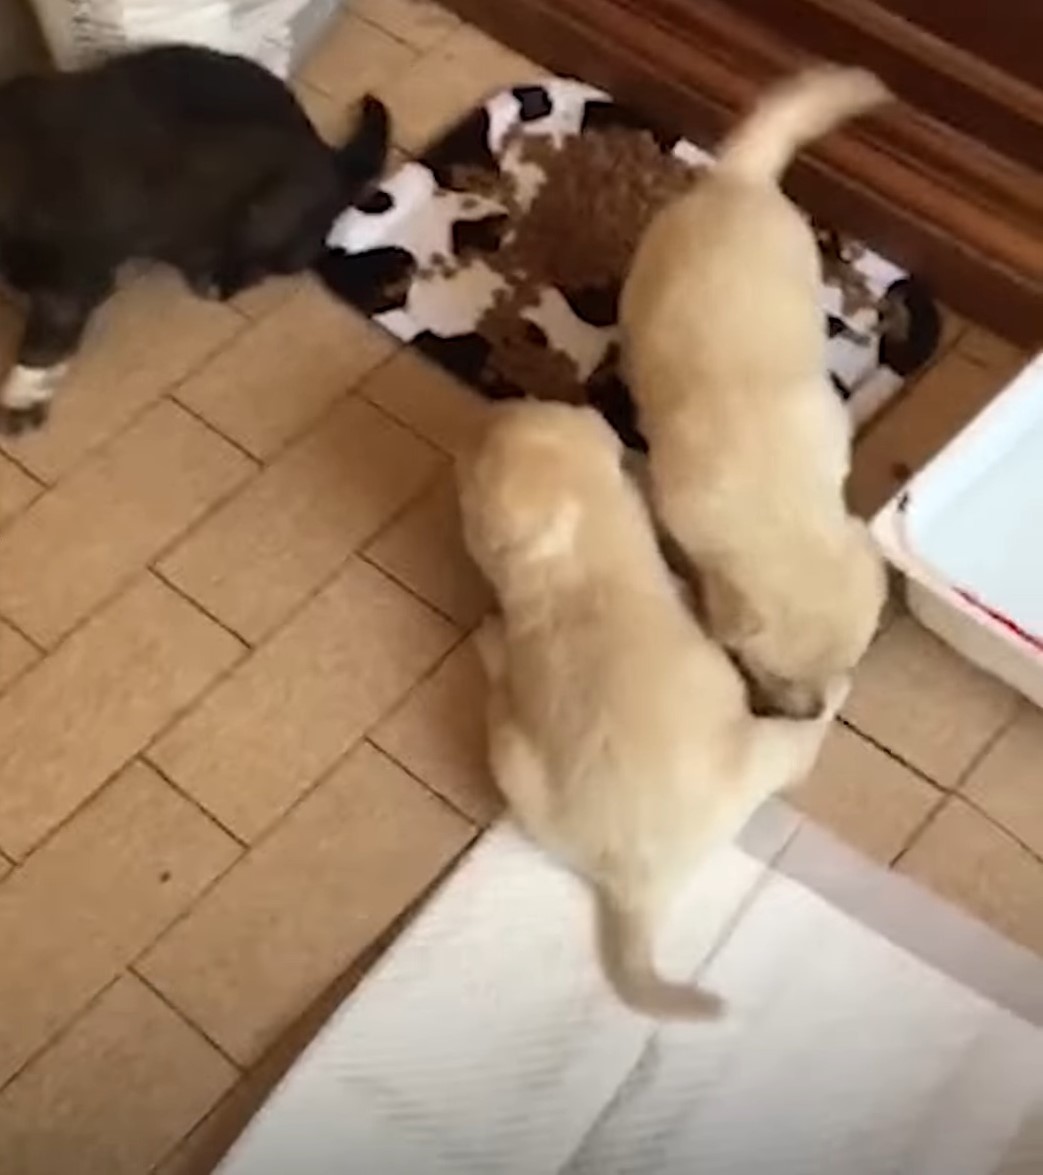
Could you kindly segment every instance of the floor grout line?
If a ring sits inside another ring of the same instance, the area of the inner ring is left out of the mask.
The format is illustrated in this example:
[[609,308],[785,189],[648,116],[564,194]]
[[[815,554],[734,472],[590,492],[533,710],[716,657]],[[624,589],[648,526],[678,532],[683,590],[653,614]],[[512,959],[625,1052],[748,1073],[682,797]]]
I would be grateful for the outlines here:
[[196,407],[185,402],[176,395],[176,389],[172,389],[164,395],[164,399],[185,413],[206,429],[209,433],[223,441],[236,450],[249,461],[255,472],[265,468],[264,458],[252,452],[244,445],[235,438],[224,432],[200,412]]
[[[364,745],[372,745],[364,734],[357,740],[308,786],[281,815],[259,833],[228,866],[216,874],[185,908],[127,963],[125,968],[148,985],[185,1020],[195,1028],[242,1073],[247,1073],[258,1064],[265,1054],[250,1064],[240,1063],[232,1057],[184,1010],[177,1007],[148,978],[143,969],[146,959],[162,941],[190,918],[216,888],[243,862],[259,851],[268,840],[276,835],[295,810],[312,794],[332,777],[350,757]],[[447,876],[473,844],[486,830],[468,817],[462,817],[466,823],[470,834],[458,853],[453,856],[437,877]],[[451,810],[456,811],[443,797],[436,797]],[[377,752],[390,759],[380,747],[373,747]]]
[[[26,642],[42,657],[49,655],[52,650],[42,645],[20,626],[19,623],[5,613],[0,615],[0,620]],[[12,681],[20,677],[26,670],[21,670]],[[10,681],[5,689],[10,687]],[[31,664],[28,668],[32,668]]]
[[963,769],[958,775],[952,789],[955,794],[962,794],[972,775],[1018,720],[1022,707],[1017,703],[1012,706],[1011,712],[979,749],[976,753],[972,755]]
[[[367,325],[387,336],[394,344],[390,353],[384,356],[358,374],[327,403],[320,406],[314,415],[293,432],[279,440],[270,451],[262,455],[253,453],[248,447],[207,419],[198,409],[179,398],[177,392],[192,378],[201,373],[200,367],[163,393],[171,400],[250,459],[261,473],[274,466],[284,455],[325,426],[346,401],[359,393],[362,384],[399,352],[406,345],[369,319],[365,319]],[[268,314],[258,320],[246,319],[246,329],[237,332],[228,342],[228,347],[266,319]],[[276,307],[271,314],[277,314],[283,307]],[[352,307],[345,307],[355,313],[360,314]]]
[[[113,604],[137,582],[151,574],[158,578],[232,635],[241,641],[241,637],[179,588],[155,567],[195,529],[231,500],[254,479],[248,475],[213,500],[199,515],[159,547],[152,555],[117,579],[71,626],[57,634],[51,644],[43,644],[23,629],[16,621],[4,614],[0,614],[0,618],[32,645],[43,658],[51,656],[72,637]],[[47,488],[43,496],[59,490],[66,479]],[[165,399],[165,395],[155,401],[140,415],[139,419]],[[218,436],[223,436],[208,426],[208,431]],[[127,432],[134,425],[128,425]]]
[[[188,919],[208,897],[241,862],[247,859],[252,846],[248,846],[244,852],[240,852],[222,868],[216,870],[214,874],[198,891],[150,940],[130,957],[124,965],[127,970],[131,970],[140,977],[144,977],[143,968],[148,957],[167,936],[172,933]],[[212,823],[218,823],[210,817]]]
[[101,984],[59,1027],[55,1028],[37,1048],[33,1049],[6,1079],[0,1081],[0,1098],[34,1064],[39,1060],[67,1035],[101,1000],[119,981],[126,973],[127,967],[120,967],[112,977]]
[[[327,576],[318,584],[277,624],[253,644],[205,608],[156,568],[148,569],[152,574],[237,640],[243,647],[242,655],[224,671],[211,679],[203,693],[179,711],[157,731],[137,753],[155,768],[152,753],[157,746],[196,706],[201,705],[236,672],[251,661],[292,625],[303,612],[346,571],[354,560],[362,561],[377,574],[413,598],[440,620],[451,625],[458,637],[452,644],[453,649],[466,638],[459,625],[445,618],[441,613],[414,591],[397,583],[381,568],[368,560],[363,560],[357,547]],[[406,692],[406,696],[416,686],[415,681]],[[399,699],[392,706],[398,706]]]
[[972,797],[960,794],[953,797],[970,808],[998,832],[1015,843],[1038,864],[1043,868],[1043,855],[1026,842],[1014,831],[1003,824],[993,816]]
[[936,798],[934,802],[909,833],[900,849],[892,857],[885,867],[892,871],[898,871],[898,866],[911,850],[923,836],[945,806],[953,798],[950,793],[942,791]]
[[929,785],[933,789],[946,795],[951,794],[956,788],[949,788],[940,783],[911,761],[859,726],[841,712],[834,721],[850,731],[895,762],[913,774],[921,781]]
[[236,832],[218,816],[204,805],[200,800],[187,790],[159,765],[152,759],[142,753],[137,757],[145,764],[179,796],[193,807],[211,823],[215,825],[245,851],[249,850],[251,844]]
[[[303,804],[305,800],[331,779],[358,750],[370,742],[369,734],[388,715],[399,708],[421,681],[426,680],[433,669],[409,685],[401,696],[393,701],[381,717],[370,727],[359,734],[352,742],[337,753],[326,766],[310,779],[285,808],[265,825],[247,844],[247,852],[251,853],[257,850],[271,837],[275,835],[286,820]],[[449,654],[447,653],[436,662],[440,665]],[[452,647],[460,643],[459,639]],[[376,747],[383,754],[382,748]]]
[[[362,558],[366,564],[458,629],[458,624],[408,585],[401,583],[363,553],[364,548],[372,544],[431,490],[442,469],[442,461],[437,464],[430,478],[423,481],[414,495],[361,539],[351,552],[269,631],[254,642],[237,631],[183,588],[158,565],[209,519],[251,485],[270,466],[258,464],[256,459],[245,450],[240,450],[252,462],[254,472],[211,503],[203,513],[151,556],[144,566],[131,573],[117,584],[49,648],[41,645],[5,616],[4,621],[37,651],[39,658],[19,672],[4,688],[5,694],[15,682],[39,666],[107,608],[112,606],[139,580],[151,575],[241,644],[246,654],[211,682],[202,696],[193,700],[196,705],[255,651],[263,647],[281,631],[345,570],[353,558]],[[193,707],[178,712],[138,753],[143,755]],[[169,390],[145,407],[134,419],[142,417],[165,397],[196,418],[195,414],[170,397]],[[330,412],[347,396],[353,394],[358,385],[353,385],[331,406]],[[401,427],[401,423],[380,410],[376,404],[370,406]],[[216,435],[227,441],[226,435],[201,420]],[[45,493],[57,488],[57,484],[43,489]],[[133,427],[133,422],[128,422],[122,433]],[[437,454],[441,451],[422,438]],[[106,444],[117,439],[115,433]],[[390,361],[391,355],[380,364]]]
[[82,798],[56,823],[41,836],[20,856],[11,853],[9,849],[3,849],[5,856],[20,868],[27,866],[37,855],[43,851],[75,820],[89,808],[99,801],[117,779],[139,756],[141,752],[136,752],[123,759],[116,768],[106,775],[94,790]]
[[239,1062],[209,1033],[168,997],[165,992],[146,975],[137,969],[137,964],[132,964],[125,969],[144,986],[170,1011],[182,1022],[201,1037],[225,1060],[232,1066],[239,1080],[245,1074],[245,1066]]
[[58,634],[51,645],[43,645],[19,628],[5,616],[1,618],[30,642],[40,655],[40,660],[28,666],[18,676],[37,667],[60,651],[62,647],[143,582],[151,578],[159,580],[184,600],[243,644],[242,639],[219,620],[182,591],[146,562],[117,579],[108,591],[97,600],[72,626]]
[[241,637],[209,615],[182,592],[153,571],[159,579],[178,595],[194,606],[236,640],[240,646],[239,656],[223,669],[214,675],[194,698],[183,706],[176,709],[136,752],[134,757],[140,757],[159,772],[158,766],[152,761],[151,752],[176,726],[205,701],[243,666],[249,662],[256,650],[245,643]]
[[[197,532],[223,508],[230,504],[241,493],[246,491],[289,451],[325,427],[333,414],[358,393],[357,382],[346,389],[305,429],[263,460],[258,459],[240,446],[236,445],[255,465],[254,474],[232,489],[148,561],[147,568],[176,590],[208,616],[251,648],[260,648],[277,632],[285,628],[292,618],[339,575],[351,560],[378,537],[387,526],[391,525],[430,488],[430,482],[437,474],[439,466],[432,472],[432,478],[422,483],[415,494],[389,516],[381,521],[372,532],[367,532],[338,563],[336,569],[324,577],[299,601],[269,629],[256,638],[248,637],[211,612],[158,566],[181,545],[190,541]],[[220,437],[229,440],[224,433],[198,418]],[[440,450],[428,443],[436,455],[440,455]],[[174,400],[180,407],[184,407],[179,400]]]
[[[252,653],[260,651],[295,621],[315,599],[330,587],[348,568],[353,561],[362,559],[362,550],[381,535],[386,527],[392,525],[430,489],[436,470],[405,503],[364,536],[340,559],[332,570],[325,574],[273,624],[256,638],[247,637],[196,600],[186,589],[182,588],[159,567],[152,566],[147,569],[242,643]],[[438,610],[415,591],[404,588],[416,599],[438,615]],[[365,558],[366,565],[391,581],[390,576],[377,565]],[[182,537],[187,540],[188,534]]]
[[[450,658],[471,636],[472,632],[464,632],[454,624],[457,636],[448,649],[423,673],[414,681],[403,695],[390,704],[383,714],[368,728],[364,737],[368,737],[377,727],[399,716],[412,696],[435,676]],[[373,567],[379,574],[384,575],[380,568]]]
[[944,792],[940,798],[917,825],[901,849],[890,861],[889,868],[894,869],[915,845],[923,837],[940,814],[943,808],[951,803],[959,803],[970,809],[998,833],[1016,845],[1035,862],[1043,868],[1043,855],[1019,835],[1016,831],[1004,824],[990,813],[973,797],[958,791]]
[[[20,459],[17,454],[17,448],[10,444],[0,445],[0,454],[10,462],[16,469],[33,483],[39,491],[46,491],[51,485],[45,481]],[[11,520],[26,509],[36,500],[37,494],[27,503],[3,522],[5,528]]]
[[463,28],[468,27],[467,23],[457,16],[455,24],[445,29],[443,33],[430,44],[420,47],[393,30],[381,24],[378,20],[360,12],[354,13],[349,5],[345,10],[345,15],[350,14],[367,26],[380,32],[408,48],[414,53],[414,62],[405,65],[401,72],[405,73],[416,60],[426,56]]
[[[431,601],[422,596],[419,592],[396,572],[377,561],[367,549],[360,552],[358,558],[369,566],[378,571],[404,591],[419,599],[445,619],[468,635],[479,622],[481,618],[468,628],[469,622],[454,616],[442,606]],[[382,536],[377,535],[377,541]]]
[[[442,793],[393,753],[375,740],[373,733],[380,722],[363,738],[365,742],[409,777],[422,786],[427,793],[446,807],[455,815],[463,820],[479,835],[483,835],[492,825],[497,817],[488,823],[468,812],[450,797]],[[490,788],[494,786],[490,775]]]
[[[307,1040],[301,1040],[301,1027],[335,1001],[328,1014],[321,1017],[323,1025],[364,981],[420,914],[425,906],[459,866],[476,841],[477,836],[472,836],[391,920],[294,1018],[254,1061],[242,1068],[239,1079],[170,1147],[153,1169],[158,1170],[188,1141],[198,1128],[215,1117],[245,1082],[264,1074],[264,1091],[244,1111],[235,1129],[236,1138],[248,1122],[315,1037],[315,1033],[310,1033]],[[230,1139],[218,1161],[224,1156],[234,1139]],[[284,1056],[288,1045],[292,1045],[292,1056]],[[344,983],[350,984],[347,991],[342,990]]]
[[255,651],[262,644],[254,644],[185,590],[159,566],[147,565],[144,570],[145,575],[150,575],[160,582],[167,588],[238,642],[247,656]]
[[[227,676],[244,659],[240,657],[234,664],[211,679],[196,696],[176,711],[175,716],[145,743],[122,759],[116,767],[105,776],[94,790],[82,798],[57,822],[32,844],[22,856],[14,855],[0,845],[0,852],[17,867],[23,866],[54,840],[61,832],[89,807],[99,800],[115,781],[136,761],[142,761],[164,779],[167,784],[171,782],[164,774],[148,757],[147,753],[163,733],[205,698],[218,680]],[[193,806],[201,809],[210,821],[225,831],[218,821],[197,803],[193,802]],[[241,838],[233,837],[238,843]],[[179,787],[178,793],[183,794]]]
[[[410,345],[397,340],[400,344],[388,358],[370,372],[363,382],[358,385],[357,390],[361,398],[381,416],[387,421],[409,433],[440,457],[447,458],[452,462],[455,454],[427,435],[412,422],[399,416],[378,401],[370,398],[366,393],[364,384],[369,381],[370,376],[376,376],[395,359],[406,353],[415,354],[426,362],[431,361],[411,350]],[[488,402],[477,389],[467,387],[468,391],[482,402]]]

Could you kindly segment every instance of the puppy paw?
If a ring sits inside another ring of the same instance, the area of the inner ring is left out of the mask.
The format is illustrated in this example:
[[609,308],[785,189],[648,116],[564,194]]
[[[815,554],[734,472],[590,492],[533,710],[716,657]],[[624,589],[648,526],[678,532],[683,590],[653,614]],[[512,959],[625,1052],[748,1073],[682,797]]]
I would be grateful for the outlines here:
[[48,419],[50,407],[49,402],[40,402],[17,408],[0,406],[0,435],[15,437],[41,428]]

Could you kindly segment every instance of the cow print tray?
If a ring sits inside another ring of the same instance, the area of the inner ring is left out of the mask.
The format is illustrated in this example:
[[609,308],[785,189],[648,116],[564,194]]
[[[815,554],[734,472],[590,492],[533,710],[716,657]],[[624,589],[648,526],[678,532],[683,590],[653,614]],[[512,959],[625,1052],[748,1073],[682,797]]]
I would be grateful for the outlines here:
[[[408,161],[359,206],[345,212],[332,229],[318,272],[331,291],[492,399],[526,395],[594,403],[631,447],[643,448],[628,394],[616,371],[616,305],[626,261],[618,241],[637,234],[633,207],[662,181],[664,199],[669,185],[687,184],[689,170],[712,165],[712,157],[689,142],[647,125],[602,92],[577,81],[553,79],[496,94],[417,160]],[[860,426],[897,394],[907,376],[925,363],[938,345],[939,317],[933,299],[917,279],[832,229],[816,225],[824,271],[823,306],[832,381]],[[615,150],[628,161],[616,167]]]

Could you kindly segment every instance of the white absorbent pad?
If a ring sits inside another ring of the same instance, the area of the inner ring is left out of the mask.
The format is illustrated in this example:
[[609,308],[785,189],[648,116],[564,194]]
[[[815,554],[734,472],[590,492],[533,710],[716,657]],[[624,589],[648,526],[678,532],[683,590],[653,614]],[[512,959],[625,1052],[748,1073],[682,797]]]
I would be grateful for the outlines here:
[[180,42],[203,45],[253,58],[284,77],[341,7],[341,0],[30,0],[53,58],[61,69],[76,69],[118,52],[149,45]]
[[658,1026],[622,1009],[608,992],[594,960],[590,903],[585,889],[502,826],[486,836],[356,993],[348,999],[286,1077],[219,1169],[220,1175],[552,1175],[644,1175],[1027,1175],[1043,1171],[1043,1032],[888,941],[800,884],[773,872],[738,847],[721,851],[700,871],[666,933],[664,970],[693,976],[728,999],[728,1017],[714,1024]]

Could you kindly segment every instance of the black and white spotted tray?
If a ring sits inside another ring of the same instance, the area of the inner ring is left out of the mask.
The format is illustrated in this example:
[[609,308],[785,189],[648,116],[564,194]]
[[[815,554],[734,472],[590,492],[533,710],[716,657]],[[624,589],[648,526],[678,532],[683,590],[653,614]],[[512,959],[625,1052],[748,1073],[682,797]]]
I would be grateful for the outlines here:
[[[460,175],[510,175],[516,205],[529,206],[546,176],[522,149],[521,135],[549,136],[558,146],[568,137],[614,126],[633,129],[645,125],[605,93],[575,80],[551,79],[495,94],[420,158],[406,162],[362,206],[346,211],[333,227],[318,271],[328,287],[397,337],[413,345],[489,397],[538,394],[489,371],[490,342],[475,327],[507,284],[505,277],[474,251],[484,224],[503,223],[508,208],[484,185],[461,184]],[[933,300],[919,281],[883,258],[831,230],[816,226],[827,274],[822,296],[830,368],[839,394],[847,401],[856,427],[865,423],[898,393],[907,377],[930,357],[938,342],[939,320]],[[534,345],[554,348],[570,357],[589,400],[599,406],[628,443],[640,447],[628,394],[613,370],[606,381],[605,366],[612,363],[615,325],[603,315],[584,317],[584,302],[571,290],[544,286],[521,315],[533,325]],[[694,165],[712,164],[712,157],[689,141],[653,130],[660,149]],[[490,239],[488,250],[499,248],[503,236]],[[466,246],[467,263],[453,265]]]

